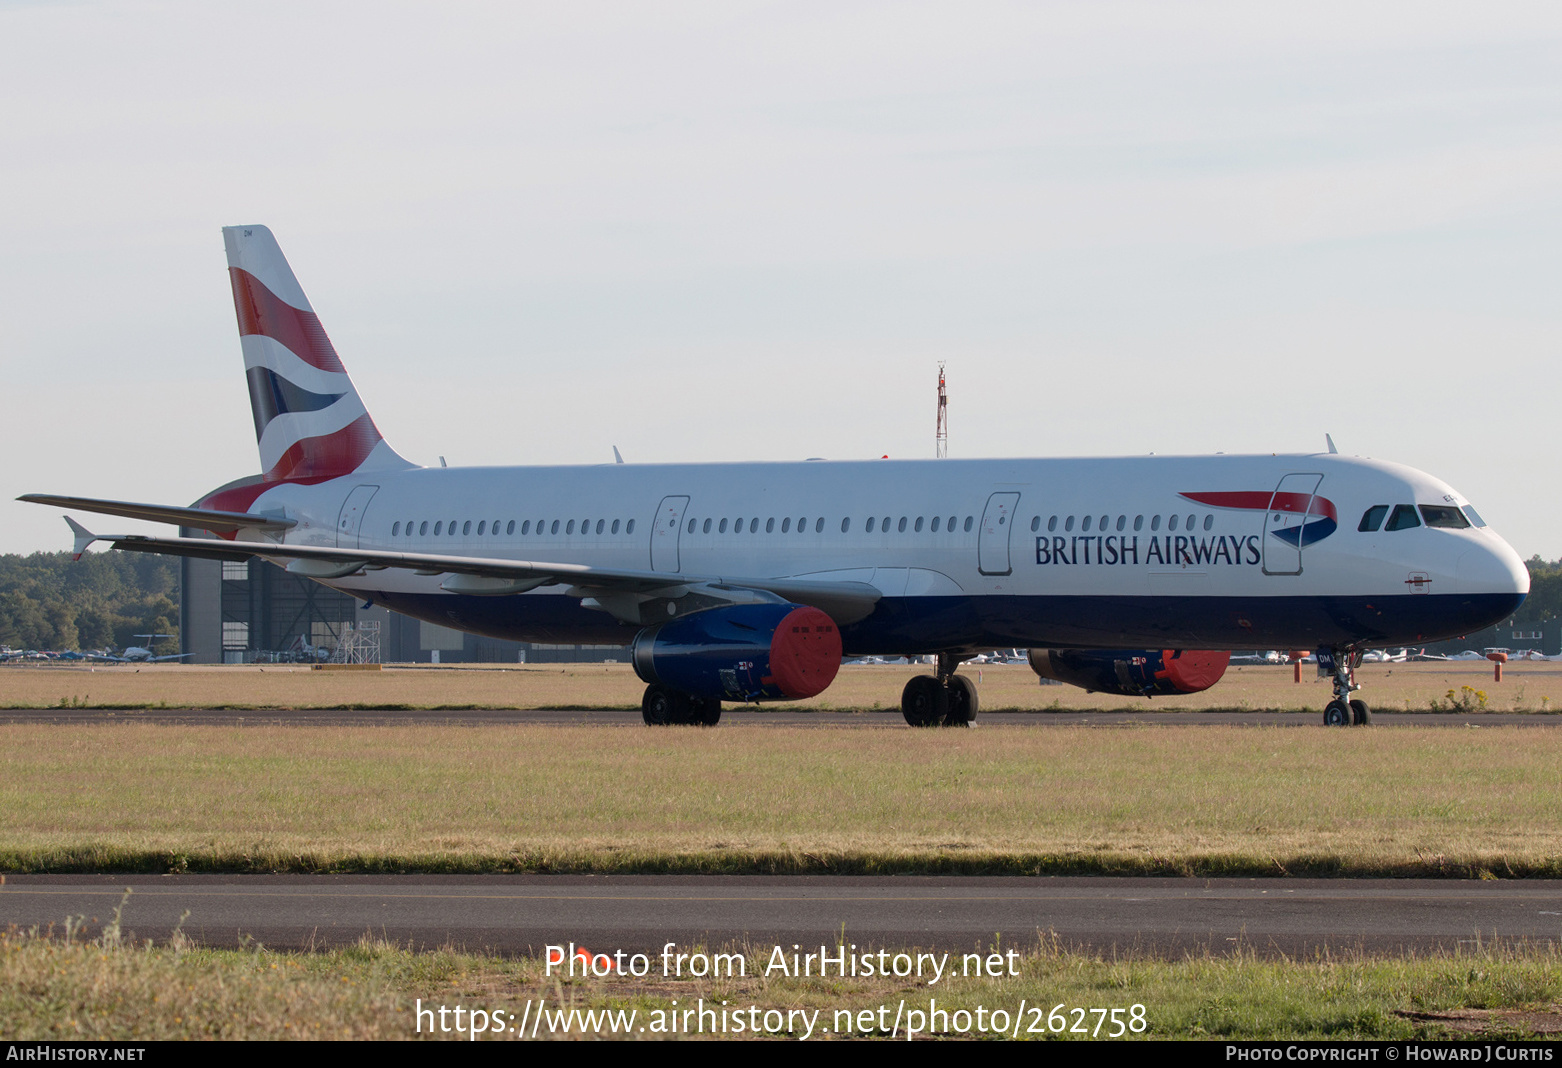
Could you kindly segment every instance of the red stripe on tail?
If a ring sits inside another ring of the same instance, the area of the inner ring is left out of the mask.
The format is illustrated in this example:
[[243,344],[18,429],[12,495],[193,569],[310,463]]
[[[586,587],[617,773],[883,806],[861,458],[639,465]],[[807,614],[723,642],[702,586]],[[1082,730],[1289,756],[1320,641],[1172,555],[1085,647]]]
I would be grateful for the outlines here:
[[306,362],[323,371],[342,373],[344,369],[317,316],[312,312],[296,308],[279,298],[254,276],[241,268],[230,267],[229,271],[240,335],[263,335],[276,340]]
[[262,476],[266,482],[339,477],[355,471],[383,439],[371,419],[366,413],[347,426],[328,435],[301,439],[288,448],[273,467]]

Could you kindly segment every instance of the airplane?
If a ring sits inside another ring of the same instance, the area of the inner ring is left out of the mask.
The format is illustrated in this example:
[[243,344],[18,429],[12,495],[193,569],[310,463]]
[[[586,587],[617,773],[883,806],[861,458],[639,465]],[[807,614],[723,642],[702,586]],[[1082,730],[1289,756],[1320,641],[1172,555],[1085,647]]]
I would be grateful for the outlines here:
[[974,682],[956,671],[963,660],[991,649],[1026,648],[1038,674],[1091,688],[1138,694],[1200,691],[1222,675],[1231,650],[1311,649],[1334,690],[1323,719],[1332,726],[1371,722],[1354,676],[1364,650],[1467,634],[1512,615],[1530,588],[1525,565],[1458,492],[1427,473],[1389,462],[1329,453],[1286,455],[686,464],[424,468],[405,460],[380,433],[270,230],[257,225],[223,228],[262,472],[213,489],[191,508],[30,493],[22,501],[207,529],[215,538],[95,534],[67,515],[78,555],[99,540],[117,549],[227,560],[256,558],[412,617],[484,635],[539,642],[630,645],[646,724],[717,723],[723,702],[804,699],[828,688],[845,657],[935,657],[936,669],[905,684],[901,712],[912,725],[967,725],[979,710]]
[[154,663],[181,659],[192,654],[186,653],[157,656],[149,646],[157,639],[175,637],[170,634],[148,634],[137,634],[133,637],[148,639],[148,646],[127,646],[119,656],[108,655],[102,658],[119,662],[142,663]]

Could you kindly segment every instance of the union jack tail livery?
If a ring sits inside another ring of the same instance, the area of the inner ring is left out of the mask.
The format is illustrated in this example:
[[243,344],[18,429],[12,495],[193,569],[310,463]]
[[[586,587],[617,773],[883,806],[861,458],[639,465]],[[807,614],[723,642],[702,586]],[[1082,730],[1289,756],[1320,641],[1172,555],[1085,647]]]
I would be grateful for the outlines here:
[[264,482],[295,481],[316,482],[366,470],[395,470],[413,467],[383,440],[270,230],[262,225],[224,227],[223,232]]

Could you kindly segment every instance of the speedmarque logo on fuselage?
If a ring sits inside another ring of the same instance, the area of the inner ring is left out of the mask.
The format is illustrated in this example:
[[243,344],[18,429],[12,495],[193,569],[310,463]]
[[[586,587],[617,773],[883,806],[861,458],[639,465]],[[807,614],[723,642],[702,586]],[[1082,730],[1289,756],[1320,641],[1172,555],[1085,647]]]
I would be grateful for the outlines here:
[[[1036,537],[1036,565],[1072,565],[1259,566],[1263,559],[1259,534],[1238,535],[1152,534],[1044,535]],[[1334,502],[1320,496],[1302,493],[1255,491],[1180,493],[1183,498],[1212,508],[1261,513],[1274,512],[1278,523],[1294,517],[1293,521],[1268,533],[1296,549],[1322,541],[1337,529],[1337,514]]]

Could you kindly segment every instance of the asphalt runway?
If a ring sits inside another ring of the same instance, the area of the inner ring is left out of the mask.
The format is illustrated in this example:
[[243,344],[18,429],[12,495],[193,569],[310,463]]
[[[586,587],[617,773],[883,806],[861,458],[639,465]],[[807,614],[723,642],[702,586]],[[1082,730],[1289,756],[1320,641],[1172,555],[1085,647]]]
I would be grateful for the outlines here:
[[122,931],[137,938],[166,939],[176,927],[203,945],[234,946],[257,942],[281,951],[351,944],[366,934],[420,950],[444,946],[508,954],[539,953],[549,944],[660,954],[665,944],[749,947],[847,945],[969,952],[998,945],[1023,949],[1054,938],[1059,946],[1107,953],[1170,956],[1209,951],[1310,956],[1324,952],[1419,953],[1513,942],[1562,943],[1562,881],[1067,878],[524,876],[10,876],[0,888],[0,924],[61,929],[67,916],[85,916],[90,938],[123,902]]
[[[497,709],[455,710],[225,710],[179,709],[135,710],[55,708],[20,709],[0,709],[0,724],[100,724],[138,722],[171,725],[239,726],[246,725],[384,726],[417,724],[476,725],[538,724],[626,726],[644,727],[638,710],[519,710]],[[982,714],[975,726],[1157,725],[1174,726],[1236,725],[1282,727],[1323,727],[1321,711],[1311,712],[1217,711],[1054,711]],[[909,729],[899,711],[841,712],[758,710],[727,707],[722,712],[721,726],[777,726],[834,729],[875,728]],[[1516,726],[1546,728],[1562,726],[1562,715],[1525,713],[1435,713],[1374,712],[1374,728]]]

